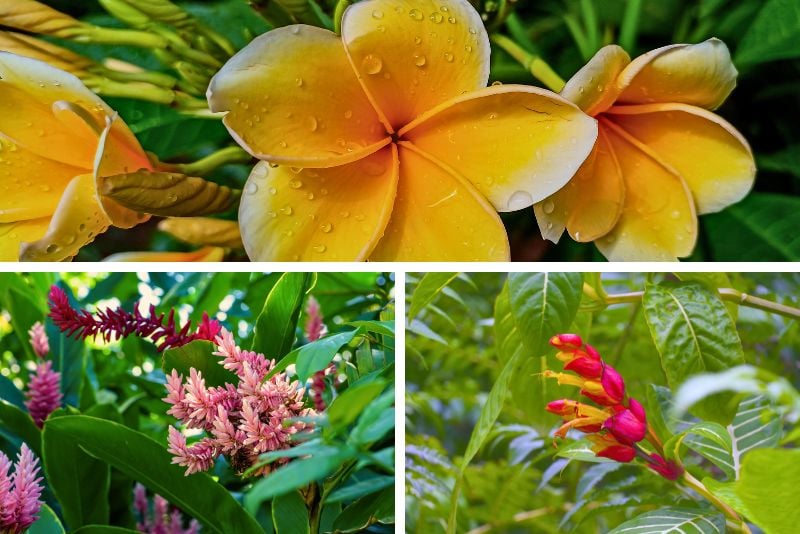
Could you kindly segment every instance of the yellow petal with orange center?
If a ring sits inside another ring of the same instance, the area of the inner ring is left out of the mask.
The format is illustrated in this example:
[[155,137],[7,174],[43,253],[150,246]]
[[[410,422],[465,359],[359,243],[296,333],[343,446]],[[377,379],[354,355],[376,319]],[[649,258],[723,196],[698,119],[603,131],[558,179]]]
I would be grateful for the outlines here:
[[697,217],[689,188],[676,171],[660,161],[657,155],[608,120],[603,119],[601,125],[620,166],[625,184],[625,198],[623,210],[619,220],[612,231],[596,241],[597,248],[611,261],[672,261],[691,254],[697,237]]
[[449,99],[485,86],[488,80],[490,47],[488,37],[479,15],[467,0],[367,0],[353,5],[346,10],[342,22],[342,36],[350,59],[368,93],[387,124],[394,130],[399,129],[419,115]]
[[7,262],[18,261],[20,254],[20,243],[28,241],[34,241],[39,239],[46,233],[49,223],[49,217],[33,219],[15,222],[0,223],[0,261]]
[[369,259],[376,261],[509,261],[509,247],[505,230],[496,212],[472,185],[429,159],[408,143],[402,142],[400,148],[400,177],[394,209],[385,234]]
[[534,211],[543,237],[557,243],[564,229],[568,229],[571,236],[575,241],[586,242],[593,241],[611,231],[621,215],[625,194],[625,187],[620,167],[612,148],[601,128],[594,151],[569,183],[555,194],[534,206]]
[[269,31],[255,39],[227,62],[211,81],[207,95],[211,109],[216,112],[227,112],[223,120],[236,141],[256,157],[281,164],[305,167],[329,167],[355,161],[387,144],[389,138],[350,65],[340,38],[328,30],[302,25],[295,25]]
[[21,147],[0,135],[0,224],[51,216],[55,210],[64,190],[74,177],[85,172],[85,170],[45,158]]
[[104,262],[218,262],[223,260],[225,255],[225,249],[217,247],[205,247],[203,248],[189,252],[127,252],[114,254],[103,259]]
[[619,96],[620,90],[617,84],[617,77],[630,62],[630,57],[622,48],[616,45],[609,45],[600,49],[566,84],[560,93],[563,97],[577,105],[589,115],[594,116],[610,107]]
[[90,173],[74,177],[67,186],[57,208],[51,219],[46,233],[39,240],[23,243],[20,250],[20,261],[60,261],[72,258],[81,247],[93,241],[96,236],[107,229],[110,222],[98,202],[94,178]]
[[0,52],[0,132],[20,145],[44,157],[86,169],[92,169],[99,134],[105,125],[105,117],[113,112],[74,76],[37,60]]
[[513,211],[525,208],[553,194],[568,182],[592,150],[597,134],[597,123],[573,104],[551,92],[534,87],[508,85],[489,87],[451,100],[425,114],[402,130],[400,134],[423,151],[471,182],[499,211]]
[[744,198],[753,186],[756,171],[753,155],[746,140],[734,127],[718,116],[701,108],[680,104],[654,104],[637,106],[619,106],[609,110],[608,116],[611,120],[658,154],[659,158],[679,172],[690,188],[700,214],[717,212]]
[[244,189],[239,212],[240,229],[245,248],[252,261],[354,261],[366,259],[383,233],[390,216],[397,186],[397,151],[393,144],[359,161],[327,169],[300,169],[284,166],[273,168],[263,161],[254,168]]
[[698,44],[692,45],[679,44],[667,46],[654,50],[636,58],[621,72],[618,83],[622,90],[617,102],[635,104],[661,102],[674,102],[694,105],[709,109],[714,109],[721,105],[736,85],[737,71],[733,64],[727,46],[720,40],[713,38]]

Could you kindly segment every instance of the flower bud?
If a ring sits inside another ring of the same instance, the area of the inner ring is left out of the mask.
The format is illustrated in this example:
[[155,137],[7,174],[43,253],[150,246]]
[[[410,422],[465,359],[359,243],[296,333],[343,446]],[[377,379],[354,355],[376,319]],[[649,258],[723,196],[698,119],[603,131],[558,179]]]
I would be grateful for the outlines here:
[[577,356],[567,362],[564,366],[564,370],[572,371],[586,378],[598,378],[601,376],[603,369],[603,363],[599,358],[595,359],[587,354],[580,351],[573,353]]
[[605,364],[599,384],[595,381],[587,381],[581,393],[599,404],[606,406],[612,406],[621,403],[624,398],[625,392],[624,380],[621,376],[614,368]]
[[597,434],[586,437],[594,444],[591,448],[597,456],[611,459],[619,462],[626,463],[630,462],[636,457],[636,451],[634,447],[620,443],[610,434],[600,435]]
[[654,454],[649,455],[649,460],[648,467],[668,480],[675,480],[683,474],[684,470],[683,468],[674,462],[666,460],[658,454],[652,453]]
[[579,349],[583,343],[581,337],[576,334],[560,334],[552,337],[549,341],[551,345],[559,349]]
[[[628,409],[624,408],[614,415],[608,418],[603,424],[603,428],[609,430],[614,437],[618,439],[621,443],[631,445],[644,439],[647,432],[647,426],[644,411],[639,403],[633,399],[631,399],[632,408]],[[635,410],[632,405],[636,406]]]

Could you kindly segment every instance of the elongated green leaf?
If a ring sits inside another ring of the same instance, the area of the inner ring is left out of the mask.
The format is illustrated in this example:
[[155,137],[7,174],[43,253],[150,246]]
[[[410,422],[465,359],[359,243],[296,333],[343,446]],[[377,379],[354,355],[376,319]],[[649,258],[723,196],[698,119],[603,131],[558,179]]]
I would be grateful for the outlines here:
[[87,525],[71,532],[74,534],[138,534],[140,531],[120,527],[104,525]]
[[44,314],[39,310],[34,301],[27,296],[21,291],[14,287],[10,287],[7,292],[5,304],[11,317],[11,322],[15,333],[18,337],[28,358],[34,360],[37,358],[28,340],[28,332],[35,322],[44,320]]
[[423,309],[429,305],[444,288],[458,276],[458,273],[450,273],[432,272],[424,275],[417,286],[412,296],[408,314],[408,322],[412,321]]
[[330,503],[353,500],[394,485],[395,477],[391,476],[374,476],[346,486],[341,487],[333,492],[326,498],[325,502]]
[[[740,339],[732,319],[717,293],[705,285],[695,282],[658,284],[647,284],[643,299],[643,305],[648,326],[657,349],[670,387],[676,389],[690,376],[698,373],[720,371],[745,362]],[[708,399],[695,407],[695,413],[703,419],[709,419],[726,425],[733,418],[728,402],[731,396],[716,396]]]
[[309,511],[302,496],[297,490],[275,498],[272,503],[272,515],[276,534],[310,534],[309,521]]
[[329,336],[323,338],[305,345],[288,354],[286,357],[295,358],[296,364],[296,371],[300,380],[305,380],[318,371],[326,368],[340,348],[350,342],[359,333],[358,329],[346,332],[343,332]]
[[311,273],[284,273],[266,297],[262,310],[256,322],[254,338],[251,349],[264,354],[269,358],[279,360],[290,351],[295,341],[297,322],[305,295],[314,286],[315,275]]
[[88,453],[118,469],[168,500],[202,523],[209,531],[218,533],[235,532],[260,534],[264,531],[255,521],[236,501],[228,491],[205,472],[184,477],[184,469],[171,464],[171,455],[166,451],[166,447],[143,434],[116,423],[86,416],[65,416],[49,420],[47,425],[73,441]]
[[800,241],[796,237],[796,228],[800,226],[800,199],[788,196],[764,193],[753,193],[742,201],[719,213],[704,217],[704,223],[710,234],[716,237],[709,243],[716,261],[800,261]]
[[73,530],[88,524],[106,524],[109,520],[109,498],[110,469],[108,464],[85,453],[70,437],[48,422],[42,432],[43,462],[49,485],[59,501],[65,522],[69,528]]
[[13,405],[0,399],[0,429],[1,433],[8,431],[13,435],[25,442],[29,447],[37,456],[41,457],[41,435],[40,431],[28,413]]
[[378,397],[386,386],[385,382],[378,380],[371,382],[363,383],[352,386],[334,400],[328,408],[327,413],[330,423],[333,428],[341,428],[347,425],[356,419],[374,399]]
[[785,449],[775,450],[766,449],[752,452],[742,463],[741,479],[736,486],[736,493],[744,503],[751,515],[751,519],[768,534],[782,534],[795,531],[800,523],[800,508],[797,497],[797,482],[800,478],[800,450],[789,450]]
[[672,531],[677,533],[718,534],[725,532],[725,518],[721,513],[715,510],[709,510],[685,508],[661,508],[663,509],[645,513],[618,526],[609,532],[609,534],[661,534]]
[[162,368],[167,375],[171,374],[173,369],[185,377],[189,376],[191,367],[201,372],[207,386],[221,386],[226,383],[237,384],[239,380],[234,373],[224,368],[220,363],[222,359],[218,356],[214,356],[215,346],[212,342],[203,340],[195,340],[185,345],[164,351],[162,359]]
[[24,401],[25,401],[23,393],[19,390],[12,380],[0,374],[0,400],[4,400],[13,405],[21,409],[25,409]]
[[365,496],[346,507],[334,522],[334,528],[336,532],[349,532],[360,531],[374,522],[393,523],[395,514],[394,507],[394,489],[390,487],[378,492]]
[[795,0],[767,0],[747,31],[742,38],[736,51],[735,60],[738,65],[749,65],[787,58],[800,57],[800,49],[797,45],[800,40],[800,4]]
[[589,440],[580,440],[570,444],[559,448],[556,455],[567,459],[593,463],[614,463],[614,461],[607,458],[597,456],[595,452],[591,450],[591,446]]
[[569,327],[576,315],[583,288],[583,278],[581,273],[510,273],[508,280],[510,306],[522,341],[531,356],[537,356],[541,354],[549,339]]
[[39,518],[32,524],[26,532],[29,534],[64,534],[65,530],[58,517],[52,509],[47,504],[42,504],[39,514]]

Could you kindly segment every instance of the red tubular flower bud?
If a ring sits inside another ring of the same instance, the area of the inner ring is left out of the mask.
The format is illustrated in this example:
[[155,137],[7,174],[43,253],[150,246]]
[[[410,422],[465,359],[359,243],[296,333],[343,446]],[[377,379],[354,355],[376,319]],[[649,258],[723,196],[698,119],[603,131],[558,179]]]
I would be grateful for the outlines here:
[[647,432],[647,427],[646,420],[638,417],[644,415],[641,405],[632,398],[631,403],[636,405],[638,409],[623,409],[614,415],[608,418],[603,424],[603,428],[609,430],[614,437],[622,443],[631,445],[644,439]]
[[549,412],[561,416],[569,416],[577,413],[577,402],[565,399],[561,399],[559,400],[553,401],[547,404],[546,409]]
[[632,461],[636,457],[636,452],[634,448],[626,445],[614,445],[605,448],[596,453],[596,456],[608,458],[618,462],[627,463]]
[[596,360],[577,350],[576,354],[579,355],[564,365],[564,370],[573,371],[585,378],[597,379],[601,376],[603,369],[603,365],[602,361],[598,359]]
[[609,365],[605,365],[603,371],[601,378],[601,382],[603,389],[608,397],[615,404],[621,403],[625,395],[625,388],[624,381],[620,374],[615,369]]
[[648,467],[663,477],[669,480],[675,480],[683,474],[684,470],[683,468],[674,462],[666,460],[658,454],[652,453],[654,454],[649,455],[649,460]]
[[560,334],[552,337],[549,341],[551,345],[559,349],[579,349],[583,344],[581,337],[576,334]]

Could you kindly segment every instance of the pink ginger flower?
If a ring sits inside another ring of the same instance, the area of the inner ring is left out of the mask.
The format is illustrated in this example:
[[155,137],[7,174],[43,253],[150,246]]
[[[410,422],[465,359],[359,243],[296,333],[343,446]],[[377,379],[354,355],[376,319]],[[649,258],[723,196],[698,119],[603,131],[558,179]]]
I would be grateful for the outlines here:
[[35,373],[31,374],[26,395],[27,399],[25,403],[31,416],[35,423],[39,428],[43,427],[44,422],[51,413],[60,407],[62,398],[62,394],[60,390],[60,381],[61,377],[60,373],[53,371],[51,361],[38,363]]
[[38,357],[43,359],[47,356],[50,350],[48,338],[42,323],[37,321],[29,331],[30,343]]
[[20,534],[24,532],[36,521],[42,502],[40,498],[42,491],[41,478],[37,476],[39,472],[38,460],[33,454],[27,445],[23,443],[14,468],[14,473],[9,476],[12,461],[0,451],[0,534]]
[[153,513],[151,518],[149,512],[150,506],[144,485],[137,483],[134,489],[134,507],[138,515],[137,530],[147,534],[198,534],[200,526],[194,518],[190,521],[189,525],[185,530],[183,526],[184,520],[180,510],[175,507],[171,507],[168,501],[159,495],[153,495]]
[[[315,410],[305,408],[304,399],[305,391],[299,382],[290,380],[285,373],[277,373],[266,380],[266,375],[274,368],[275,362],[258,353],[242,350],[236,345],[230,332],[223,329],[215,340],[217,347],[216,355],[222,357],[219,363],[236,374],[239,379],[238,384],[225,384],[219,387],[207,387],[201,373],[193,368],[187,380],[175,371],[167,378],[167,395],[163,400],[172,406],[167,412],[180,420],[187,428],[203,430],[207,436],[189,446],[183,434],[172,426],[169,431],[169,450],[175,457],[172,462],[187,468],[186,475],[211,468],[218,456],[225,455],[236,472],[242,473],[252,467],[261,453],[293,447],[292,435],[308,428],[308,424],[294,419],[315,415]],[[267,466],[260,469],[258,474],[267,474],[271,469]]]
[[[323,321],[323,317],[319,303],[312,295],[308,300],[306,312],[308,318],[306,322],[305,329],[306,337],[310,343],[321,338],[327,330]],[[321,411],[326,408],[326,404],[323,398],[323,393],[325,389],[325,376],[332,373],[335,369],[335,365],[331,365],[327,368],[319,371],[313,375],[311,386],[311,396],[316,410]]]

